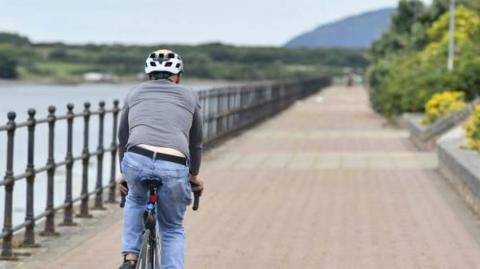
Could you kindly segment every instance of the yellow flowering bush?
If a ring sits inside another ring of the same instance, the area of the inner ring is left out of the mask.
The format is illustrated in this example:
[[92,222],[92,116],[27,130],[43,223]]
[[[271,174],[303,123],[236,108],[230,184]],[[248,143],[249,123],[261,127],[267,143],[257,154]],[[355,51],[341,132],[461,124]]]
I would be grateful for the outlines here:
[[475,108],[474,113],[472,114],[464,125],[464,128],[466,132],[466,144],[468,148],[475,150],[480,150],[480,105],[476,105]]
[[465,96],[464,92],[460,91],[445,91],[445,92],[434,94],[429,101],[425,104],[425,111],[426,115],[422,118],[421,123],[426,125],[431,124],[440,118],[445,116],[453,112],[455,112],[465,108],[467,105],[465,101]]

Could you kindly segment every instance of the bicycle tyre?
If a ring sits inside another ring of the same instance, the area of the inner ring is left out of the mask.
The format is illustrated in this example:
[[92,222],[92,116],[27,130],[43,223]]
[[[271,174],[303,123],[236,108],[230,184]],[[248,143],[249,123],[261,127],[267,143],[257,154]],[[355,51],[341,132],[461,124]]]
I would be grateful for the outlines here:
[[145,230],[143,237],[143,242],[142,246],[137,263],[136,269],[147,269],[147,262],[148,256],[147,258],[149,240],[150,236],[150,230]]
[[151,244],[153,243],[152,237],[151,239],[151,235],[148,240],[149,240],[148,246],[147,263],[147,268],[150,269],[158,269],[156,268],[155,267],[155,256],[156,258],[155,252],[155,248],[156,248],[155,244]]
[[155,235],[155,244],[156,242],[155,249],[155,263],[156,268],[160,268],[161,266],[161,246],[160,248],[161,242],[159,225],[158,220],[156,224]]

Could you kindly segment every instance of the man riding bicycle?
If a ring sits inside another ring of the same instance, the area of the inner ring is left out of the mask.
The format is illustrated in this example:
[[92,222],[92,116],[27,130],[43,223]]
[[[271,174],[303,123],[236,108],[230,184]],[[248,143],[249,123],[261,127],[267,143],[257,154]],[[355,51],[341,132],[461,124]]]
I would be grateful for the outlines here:
[[[130,91],[125,99],[125,105],[120,119],[119,132],[119,151],[122,175],[118,181],[128,183],[128,190],[124,211],[122,250],[124,261],[120,269],[135,269],[142,242],[143,216],[147,202],[147,187],[143,181],[149,178],[156,178],[161,186],[158,190],[159,200],[157,210],[161,236],[161,268],[183,268],[185,241],[183,222],[185,212],[192,199],[190,181],[195,192],[202,192],[203,183],[198,176],[200,166],[202,149],[202,122],[198,97],[196,93],[191,90],[179,85],[183,72],[183,64],[180,56],[170,50],[159,50],[150,54],[146,60],[145,71],[150,79]],[[124,187],[120,187],[122,192],[127,192]]]

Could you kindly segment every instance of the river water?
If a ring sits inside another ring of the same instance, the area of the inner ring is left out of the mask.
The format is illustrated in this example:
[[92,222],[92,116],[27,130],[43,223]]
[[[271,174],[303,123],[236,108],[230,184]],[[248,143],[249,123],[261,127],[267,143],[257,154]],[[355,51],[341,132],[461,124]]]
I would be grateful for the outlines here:
[[[17,122],[24,122],[27,118],[27,109],[32,108],[37,110],[36,118],[42,118],[46,116],[48,106],[53,105],[57,107],[56,115],[64,115],[67,110],[65,106],[72,102],[75,106],[74,112],[81,112],[83,108],[83,103],[87,101],[92,103],[91,110],[98,110],[98,103],[102,100],[107,103],[107,108],[111,108],[114,99],[123,100],[126,93],[137,84],[94,84],[72,85],[41,85],[4,83],[0,85],[0,125],[4,125],[7,120],[6,114],[10,111],[15,111],[17,115]],[[27,159],[27,135],[26,128],[21,128],[16,131],[14,157],[14,174],[19,174],[25,171]],[[25,215],[26,191],[25,180],[16,181],[14,189],[13,218],[14,225],[19,224],[24,221]],[[35,167],[45,166],[47,159],[47,128],[46,124],[37,125],[35,140]],[[66,121],[58,121],[55,127],[55,162],[65,160],[66,146]],[[40,214],[46,207],[46,176],[44,172],[37,175],[35,182],[35,215]],[[64,202],[65,186],[65,168],[61,167],[56,170],[54,183],[55,205],[59,205]],[[76,118],[74,122],[74,156],[80,156],[83,145],[83,118]],[[90,121],[89,148],[91,152],[96,150],[99,138],[98,133],[98,117],[93,115]],[[81,161],[76,161],[74,165],[73,193],[75,198],[80,195],[81,187]],[[6,156],[6,132],[0,132],[0,178],[5,174]],[[112,119],[110,114],[105,117],[105,125],[104,143],[107,148],[112,143]],[[96,157],[90,160],[89,179],[89,189],[94,191],[96,176]],[[105,185],[110,178],[110,169],[111,157],[107,152],[104,157],[103,181]],[[228,84],[221,82],[189,82],[189,86],[196,89],[207,88],[213,86],[219,86]],[[3,224],[4,206],[4,188],[0,186],[0,224]]]

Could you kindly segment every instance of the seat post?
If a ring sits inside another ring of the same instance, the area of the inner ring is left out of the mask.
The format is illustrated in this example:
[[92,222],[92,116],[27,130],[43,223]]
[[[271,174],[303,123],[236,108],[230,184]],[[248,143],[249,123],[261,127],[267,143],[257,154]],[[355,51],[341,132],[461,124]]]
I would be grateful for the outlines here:
[[156,189],[160,186],[162,185],[160,181],[157,180],[153,177],[149,177],[145,182],[149,190],[149,194],[152,195],[156,195]]

